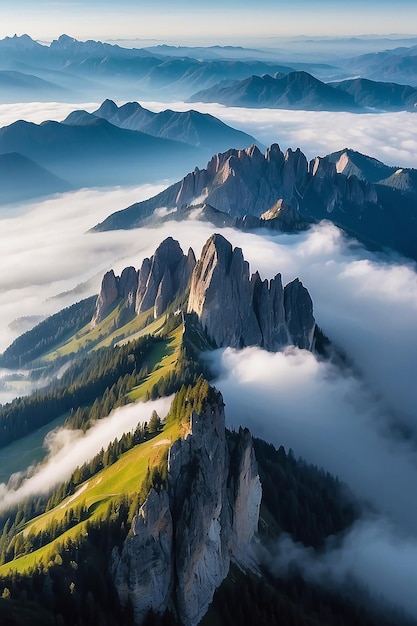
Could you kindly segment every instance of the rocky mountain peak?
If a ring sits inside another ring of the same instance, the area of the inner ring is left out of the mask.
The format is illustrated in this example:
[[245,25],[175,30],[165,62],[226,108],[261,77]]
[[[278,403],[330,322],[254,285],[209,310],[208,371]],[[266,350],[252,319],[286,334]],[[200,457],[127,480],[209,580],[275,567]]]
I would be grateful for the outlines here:
[[115,303],[119,296],[119,280],[115,275],[112,269],[105,274],[103,278],[99,295],[96,302],[96,310],[91,323],[94,328],[105,316],[108,312],[111,306]]
[[95,111],[95,115],[102,117],[108,120],[118,113],[118,107],[114,101],[110,99],[105,99],[99,108]]
[[145,259],[140,270],[136,300],[136,312],[140,314],[153,306],[155,318],[162,314],[177,294],[184,290],[189,278],[186,270],[189,266],[189,259],[184,255],[178,242],[171,237],[167,237],[160,245],[150,259]]
[[[237,348],[253,345],[259,345],[269,350],[276,350],[289,343],[308,350],[312,350],[315,325],[310,297],[304,287],[298,282],[296,287],[289,288],[286,306],[280,273],[270,281],[262,281],[258,272],[250,277],[249,264],[244,260],[241,248],[232,248],[231,244],[220,234],[213,234],[205,244],[191,277],[188,311],[196,313],[204,329],[212,340],[219,346],[231,346]],[[293,307],[297,308],[298,303],[302,310],[298,317]]]
[[231,346],[236,348],[257,345],[273,352],[291,343],[303,349],[312,350],[315,324],[311,299],[307,291],[297,279],[283,289],[280,273],[270,280],[262,280],[257,271],[251,277],[249,264],[244,258],[241,247],[233,248],[230,242],[221,234],[214,232],[205,243],[198,262],[192,249],[185,255],[177,241],[170,237],[163,241],[152,256],[144,259],[138,273],[133,267],[125,268],[119,279],[112,270],[104,276],[100,293],[97,300],[96,311],[92,321],[93,326],[100,322],[117,300],[127,299],[127,308],[137,314],[152,310],[155,318],[160,316],[179,295],[187,296],[186,289],[188,285],[190,289],[185,311],[195,314],[208,337],[219,347]]
[[122,605],[132,604],[136,624],[142,623],[150,609],[161,614],[168,608],[174,610],[183,626],[196,626],[204,616],[217,588],[228,574],[231,562],[247,565],[248,549],[257,529],[262,492],[250,432],[242,430],[230,441],[226,439],[224,408],[221,394],[217,394],[217,398],[208,403],[200,413],[193,412],[190,419],[189,435],[171,445],[168,458],[168,487],[158,493],[152,490],[133,521],[133,536],[126,538],[121,554],[115,549],[113,553],[112,572]]

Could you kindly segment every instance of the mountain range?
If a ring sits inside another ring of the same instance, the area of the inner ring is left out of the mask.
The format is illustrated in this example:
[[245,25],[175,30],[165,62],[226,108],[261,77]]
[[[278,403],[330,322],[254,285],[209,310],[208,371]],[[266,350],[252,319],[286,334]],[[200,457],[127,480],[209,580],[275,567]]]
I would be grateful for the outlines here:
[[229,218],[246,218],[242,226],[259,228],[274,220],[273,226],[283,230],[297,230],[304,225],[326,218],[373,249],[389,247],[416,260],[417,226],[415,208],[417,194],[415,170],[389,167],[374,159],[348,149],[308,161],[301,150],[282,152],[277,144],[272,144],[263,155],[256,146],[243,150],[231,150],[213,157],[203,171],[197,168],[181,180],[154,197],[112,214],[103,222],[96,226],[94,230],[129,229],[151,222],[154,212],[161,207],[174,211],[180,209],[180,214],[186,219],[190,213],[183,209],[204,202],[202,217],[219,220],[221,212]]
[[240,81],[224,81],[205,90],[199,91],[189,98],[187,102],[214,102],[230,106],[260,108],[264,107],[282,109],[344,111],[363,112],[370,108],[383,111],[407,110],[414,111],[417,104],[417,89],[408,85],[380,82],[359,78],[325,83],[303,70],[286,74],[256,76],[252,76]]
[[406,82],[417,86],[417,47],[415,44],[411,46],[403,46],[390,49],[347,58],[340,61],[340,65],[348,71],[365,78],[378,81],[397,82]]
[[[296,73],[309,73],[324,80],[340,81],[353,75],[369,80],[401,84],[397,86],[375,87],[368,85],[354,86],[355,106],[411,108],[414,95],[406,85],[417,85],[416,45],[348,58],[346,53],[336,60],[330,56],[327,63],[307,62],[281,63],[279,51],[242,49],[238,47],[186,48],[167,46],[156,46],[141,48],[129,48],[93,40],[81,41],[63,34],[48,46],[37,42],[26,35],[0,39],[0,81],[15,89],[12,94],[2,90],[1,101],[9,103],[14,95],[21,101],[55,99],[61,101],[71,98],[85,101],[86,93],[91,98],[104,98],[110,93],[121,99],[130,99],[133,85],[138,98],[184,99],[194,97],[197,92],[215,87],[216,92],[226,86],[217,84],[222,81],[241,81],[256,76]],[[325,111],[332,104],[325,99],[322,105]],[[335,96],[336,108],[343,102],[342,95],[339,100]],[[359,97],[359,92],[367,92],[367,98]],[[277,97],[264,93],[265,100]],[[343,80],[341,89],[348,92]],[[223,97],[231,98],[230,94],[222,93]],[[286,96],[281,94],[283,104]],[[254,96],[247,94],[249,101]],[[401,86],[405,94],[399,93]],[[212,93],[206,97],[214,97]]]
[[[80,41],[63,34],[49,45],[40,44],[26,35],[0,39],[0,70],[21,72],[21,81],[26,81],[26,99],[50,99],[53,91],[57,100],[72,97],[85,101],[87,92],[90,98],[104,97],[110,92],[119,98],[130,98],[133,84],[138,97],[154,97],[185,98],[198,89],[206,88],[223,79],[240,79],[255,73],[290,71],[292,67],[267,60],[217,58],[199,60],[190,56],[180,57],[160,54],[146,49],[123,47],[95,41]],[[41,81],[37,90],[35,78],[52,83],[48,95],[43,96]]]
[[[0,129],[0,153],[7,168],[2,173],[0,201],[9,202],[81,187],[127,184],[135,184],[179,176],[184,170],[204,162],[212,152],[224,150],[228,146],[244,147],[257,140],[247,134],[234,129],[212,116],[190,111],[180,113],[167,110],[160,113],[154,113],[133,102],[118,107],[113,101],[107,100],[92,114],[82,111],[74,111],[62,122],[47,121],[40,124],[19,121]],[[24,178],[24,187],[16,183]],[[11,153],[19,156],[12,157],[6,155]],[[33,171],[29,172],[29,160]],[[158,167],[153,167],[156,160]]]
[[215,117],[192,110],[181,112],[167,110],[156,113],[145,108],[136,102],[130,102],[118,107],[112,100],[106,99],[97,110],[92,113],[88,113],[84,111],[73,111],[62,123],[76,125],[90,125],[94,119],[104,119],[115,126],[125,129],[142,132],[152,136],[179,141],[196,147],[205,152],[221,151],[232,145],[238,147],[246,147],[255,139],[246,133],[232,128]]
[[[412,500],[415,471],[413,442],[412,357],[415,340],[412,300],[417,254],[417,170],[392,166],[348,148],[309,160],[300,148],[283,151],[276,142],[266,148],[251,136],[197,110],[153,112],[125,98],[144,94],[169,98],[224,98],[225,105],[338,111],[415,110],[416,88],[353,77],[355,64],[388,72],[411,71],[416,48],[391,50],[384,54],[319,63],[280,64],[281,51],[215,46],[210,48],[158,46],[137,49],[62,35],[47,46],[25,35],[0,39],[0,85],[7,85],[3,99],[105,99],[93,112],[74,110],[62,121],[37,124],[20,121],[0,129],[0,205],[93,186],[176,180],[159,194],[118,211],[76,240],[68,203],[65,215],[48,216],[47,249],[43,218],[31,244],[20,207],[15,225],[14,207],[4,209],[6,232],[22,228],[26,246],[6,242],[4,306],[19,315],[20,331],[29,327],[0,354],[0,391],[16,389],[15,398],[0,405],[0,626],[13,626],[345,626],[416,626],[412,568],[416,521]],[[330,226],[310,227],[328,220],[378,254],[340,240]],[[298,457],[299,452],[312,460],[330,467],[317,467]],[[73,303],[48,317],[43,313],[57,309],[60,302]],[[330,84],[317,79],[319,73],[338,79]],[[138,228],[130,235],[108,231]],[[46,263],[29,256],[35,249]],[[66,245],[66,223],[73,242]]]

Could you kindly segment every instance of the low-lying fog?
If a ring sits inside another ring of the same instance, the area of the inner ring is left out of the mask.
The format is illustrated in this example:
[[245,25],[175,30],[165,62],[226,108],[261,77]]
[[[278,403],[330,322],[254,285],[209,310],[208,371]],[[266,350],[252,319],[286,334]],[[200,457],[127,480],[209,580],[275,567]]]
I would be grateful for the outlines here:
[[[417,140],[415,136],[415,114],[410,112],[356,114],[339,112],[294,111],[286,110],[239,108],[210,103],[198,103],[141,101],[142,106],[156,112],[168,109],[179,111],[196,110],[216,116],[227,124],[252,135],[266,146],[276,142],[284,149],[300,147],[309,159],[346,148],[351,148],[374,157],[392,166],[417,167]],[[49,119],[61,121],[73,110],[83,109],[92,112],[100,106],[100,102],[72,103],[39,103],[0,104],[0,126],[5,126],[19,119],[40,123]]]

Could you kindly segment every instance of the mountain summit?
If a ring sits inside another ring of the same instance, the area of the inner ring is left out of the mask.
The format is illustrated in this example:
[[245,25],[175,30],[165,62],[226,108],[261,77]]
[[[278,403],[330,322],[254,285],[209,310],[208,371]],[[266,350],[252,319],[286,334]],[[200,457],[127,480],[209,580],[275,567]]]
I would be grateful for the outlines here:
[[415,219],[415,207],[417,199],[417,188],[415,170],[400,170],[388,167],[375,159],[347,149],[322,157],[318,156],[309,161],[300,149],[287,149],[285,154],[275,142],[263,153],[254,145],[243,150],[231,149],[212,157],[205,169],[196,168],[182,179],[157,195],[113,214],[93,229],[97,231],[136,228],[155,219],[154,212],[161,207],[172,210],[171,219],[188,218],[186,208],[203,203],[210,208],[204,211],[206,219],[215,223],[222,223],[233,226],[235,221],[244,218],[248,226],[254,221],[253,227],[267,226],[274,219],[274,227],[289,232],[299,230],[301,226],[324,220],[329,220],[373,249],[389,247],[412,258],[417,259],[417,223]]
[[150,259],[145,258],[138,273],[132,268],[125,268],[119,279],[112,270],[104,276],[92,323],[93,327],[100,323],[112,307],[123,300],[133,316],[152,310],[155,318],[159,317],[176,301],[184,301],[183,312],[196,315],[203,331],[217,347],[230,346],[236,348],[258,345],[272,352],[290,344],[312,351],[315,327],[312,302],[307,290],[297,278],[283,288],[281,275],[277,274],[272,280],[262,280],[258,272],[252,274],[240,248],[234,248],[221,234],[213,234],[204,245],[200,258],[196,263],[194,252],[190,249],[187,255],[183,254],[178,242],[169,237],[163,241]]

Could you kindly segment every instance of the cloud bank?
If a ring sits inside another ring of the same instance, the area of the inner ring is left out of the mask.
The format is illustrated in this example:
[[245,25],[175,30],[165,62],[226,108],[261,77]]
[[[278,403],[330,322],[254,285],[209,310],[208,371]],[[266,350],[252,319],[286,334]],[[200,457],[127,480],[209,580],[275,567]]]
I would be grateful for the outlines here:
[[[2,270],[0,278],[0,351],[4,350],[19,332],[7,327],[13,320],[26,316],[43,316],[51,314],[84,297],[98,292],[103,273],[118,259],[133,254],[144,246],[140,236],[132,231],[125,231],[95,234],[85,232],[112,212],[161,191],[166,185],[145,185],[138,188],[118,188],[110,190],[84,190],[59,196],[42,202],[7,208],[0,211],[0,227],[2,235]],[[80,288],[78,294],[69,294],[63,298],[50,300],[56,296],[71,290],[87,281],[85,288]]]
[[[168,104],[171,109],[182,111],[192,108],[204,113],[209,113],[219,118],[226,123],[252,135],[264,144],[278,143],[283,150],[300,148],[309,159],[346,148],[353,149],[378,159],[392,166],[417,167],[417,141],[415,137],[415,120],[414,113],[406,112],[357,114],[340,112],[299,111],[229,107],[213,103],[193,103],[176,102]],[[143,102],[144,106],[152,110],[159,111],[166,108],[167,104],[155,102]]]
[[[417,140],[415,136],[415,115],[411,112],[379,113],[358,114],[339,112],[300,111],[230,107],[212,103],[192,103],[180,102],[140,101],[144,107],[154,111],[162,111],[168,108],[178,111],[196,110],[216,116],[227,124],[252,135],[265,145],[278,142],[283,150],[300,147],[309,159],[346,148],[350,148],[372,156],[392,166],[411,167],[417,168]],[[0,127],[10,124],[19,119],[39,123],[46,120],[62,121],[71,111],[81,109],[92,112],[100,106],[100,102],[69,103],[47,102],[0,104]],[[120,106],[124,101],[116,101]]]
[[125,433],[135,429],[138,424],[149,420],[154,409],[162,418],[167,414],[173,397],[168,397],[145,403],[138,402],[115,410],[107,417],[100,420],[84,434],[80,431],[61,429],[52,432],[46,437],[45,442],[50,454],[44,463],[35,468],[34,473],[21,484],[16,490],[7,487],[4,483],[0,484],[0,511],[17,504],[31,495],[46,493],[55,486],[68,479],[75,469],[92,459],[102,448],[106,449],[108,444]]
[[382,402],[369,393],[364,382],[326,362],[321,362],[312,354],[292,347],[281,353],[270,353],[257,348],[248,348],[240,352],[229,348],[209,358],[220,359],[220,375],[215,385],[222,391],[226,405],[226,416],[230,427],[245,425],[256,435],[279,446],[292,447],[297,454],[338,476],[350,486],[357,495],[388,516],[407,531],[417,534],[417,506],[414,495],[417,478],[417,452],[412,442],[393,437],[390,431],[390,415]]

